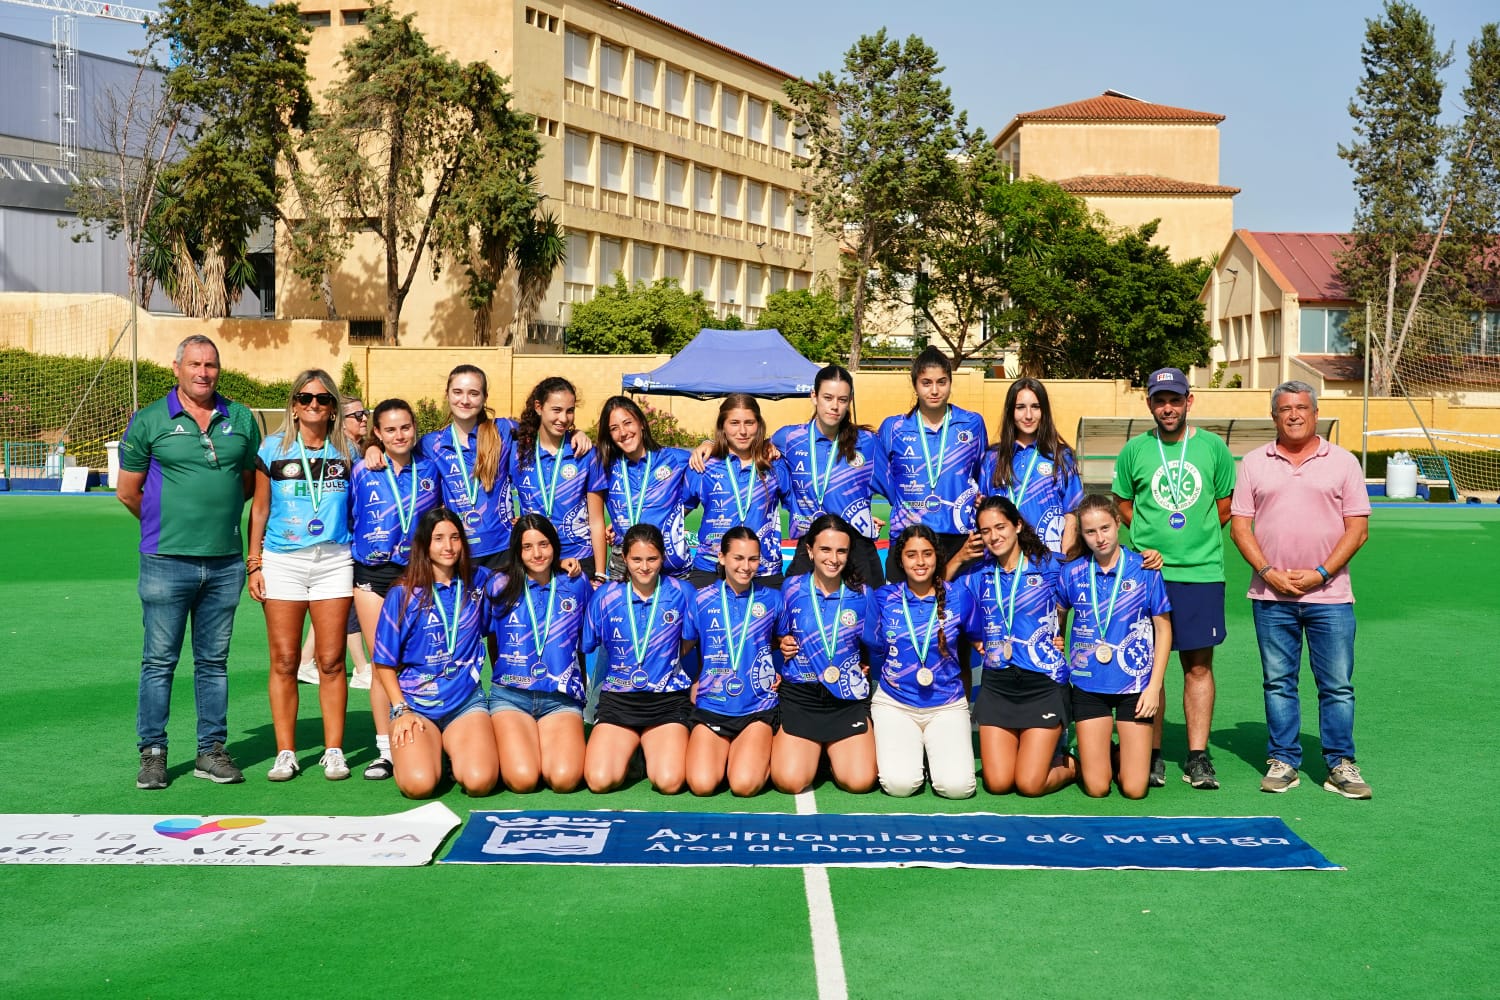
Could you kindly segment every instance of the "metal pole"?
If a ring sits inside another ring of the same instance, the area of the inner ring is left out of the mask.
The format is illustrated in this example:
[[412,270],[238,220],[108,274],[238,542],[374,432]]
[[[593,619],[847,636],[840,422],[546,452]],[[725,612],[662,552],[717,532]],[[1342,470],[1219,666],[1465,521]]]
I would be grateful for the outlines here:
[[131,383],[132,413],[139,411],[138,383],[138,288],[133,288],[131,295]]
[[1369,392],[1370,388],[1371,351],[1374,332],[1371,321],[1372,317],[1370,303],[1366,301],[1365,320],[1366,342],[1365,346],[1362,421],[1361,463],[1364,477],[1368,479]]

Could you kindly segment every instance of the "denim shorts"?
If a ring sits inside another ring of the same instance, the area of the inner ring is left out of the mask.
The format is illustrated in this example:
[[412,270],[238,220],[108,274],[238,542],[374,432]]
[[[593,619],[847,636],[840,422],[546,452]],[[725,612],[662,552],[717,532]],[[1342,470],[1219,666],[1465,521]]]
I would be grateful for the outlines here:
[[[419,710],[409,703],[409,710],[434,724],[440,732],[445,731],[452,723],[469,714],[485,711],[487,704],[483,689],[476,686],[475,690],[456,707],[436,716]],[[393,709],[392,720],[395,718]]]
[[558,691],[517,689],[494,683],[490,690],[487,706],[488,711],[492,716],[505,711],[520,711],[538,720],[557,712],[571,712],[583,717],[583,705],[564,693]]

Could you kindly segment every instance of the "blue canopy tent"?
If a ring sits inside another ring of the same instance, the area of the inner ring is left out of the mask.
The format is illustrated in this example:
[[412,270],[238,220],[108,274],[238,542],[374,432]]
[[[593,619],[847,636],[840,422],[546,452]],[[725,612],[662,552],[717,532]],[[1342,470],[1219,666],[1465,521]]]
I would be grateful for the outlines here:
[[625,392],[686,396],[699,399],[713,399],[735,392],[744,392],[760,398],[775,399],[806,396],[812,392],[814,378],[820,366],[804,358],[775,330],[718,330],[704,329],[673,358],[653,371],[623,375],[622,386]]

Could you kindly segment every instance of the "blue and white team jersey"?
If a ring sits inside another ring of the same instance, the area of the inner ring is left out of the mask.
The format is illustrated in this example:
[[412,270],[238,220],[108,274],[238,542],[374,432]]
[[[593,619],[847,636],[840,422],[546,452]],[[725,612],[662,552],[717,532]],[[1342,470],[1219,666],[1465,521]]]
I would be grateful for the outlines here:
[[427,459],[413,458],[398,474],[389,464],[381,471],[368,470],[363,460],[355,463],[352,481],[352,511],[353,537],[351,551],[354,560],[368,566],[394,564],[404,566],[409,563],[410,547],[417,523],[423,514],[440,505],[440,487],[435,466]]
[[406,586],[399,584],[392,586],[383,603],[372,658],[375,664],[396,668],[403,697],[419,714],[436,719],[464,704],[481,685],[485,654],[484,639],[491,610],[484,590],[488,572],[480,566],[468,588],[456,581],[435,586],[430,597],[418,589],[408,603]]
[[347,544],[351,541],[349,485],[353,462],[351,457],[339,452],[326,442],[319,448],[308,450],[295,438],[289,450],[282,451],[283,434],[275,433],[264,439],[257,454],[256,468],[269,477],[271,496],[262,547],[275,553],[290,553],[324,542]]
[[509,473],[514,486],[521,514],[536,513],[546,517],[558,531],[562,558],[584,559],[594,555],[589,525],[588,494],[606,492],[607,483],[595,453],[591,451],[581,457],[575,456],[569,434],[556,454],[537,444],[524,462],[518,453],[512,455]]
[[584,618],[593,595],[591,584],[585,578],[558,574],[545,586],[528,579],[521,595],[508,611],[497,603],[507,579],[499,573],[491,575],[486,592],[492,605],[489,631],[497,639],[497,654],[490,683],[515,689],[563,693],[582,704],[586,695],[579,654]]
[[995,471],[1000,458],[997,448],[986,451],[981,466],[979,480],[981,496],[1004,495],[1015,504],[1023,518],[1054,553],[1062,554],[1062,541],[1066,515],[1075,509],[1084,496],[1076,464],[1071,453],[1064,454],[1060,470],[1055,460],[1040,453],[1035,444],[1024,446],[1016,443],[1011,459],[1011,478],[1009,487],[995,487]]
[[500,436],[501,448],[497,474],[492,488],[487,490],[474,474],[477,446],[478,426],[467,435],[458,434],[455,449],[455,428],[451,425],[422,437],[417,453],[433,462],[441,479],[441,494],[444,505],[459,515],[464,525],[471,553],[475,557],[491,555],[508,548],[514,515],[509,484],[510,456],[513,446],[514,420],[500,417],[494,421]]
[[[934,624],[936,593],[918,599],[905,583],[887,585],[876,591],[865,621],[864,643],[869,653],[872,672],[879,670],[879,687],[901,704],[916,708],[942,707],[965,697],[957,656],[960,642],[981,637],[974,602],[966,589],[938,581],[937,586],[945,588],[945,606],[943,618]],[[941,655],[938,633],[946,637],[947,656]]]
[[911,524],[922,523],[941,534],[968,533],[975,529],[975,505],[980,493],[977,473],[987,445],[987,433],[981,416],[951,404],[940,428],[928,428],[918,412],[889,417],[881,424],[877,486],[891,503],[890,530],[892,539]]
[[781,573],[782,563],[779,505],[787,492],[786,471],[782,463],[773,463],[765,473],[757,472],[754,462],[745,463],[731,453],[724,458],[709,458],[702,473],[688,470],[688,496],[703,506],[693,569],[712,572],[716,569],[723,535],[731,528],[743,525],[756,532],[761,545],[761,559],[756,575]]
[[836,442],[823,435],[814,422],[781,427],[772,437],[772,442],[781,453],[780,463],[786,466],[788,483],[785,501],[790,515],[789,536],[795,539],[803,538],[814,518],[825,513],[840,516],[865,537],[873,539],[879,536],[871,505],[879,442],[874,432],[862,429],[857,432],[856,453],[853,461],[846,461],[840,453]]
[[774,689],[779,654],[772,655],[773,635],[781,605],[780,594],[773,588],[751,586],[742,596],[722,581],[697,591],[694,614],[701,656],[696,707],[725,716],[745,716],[773,708],[779,702]]
[[825,594],[816,584],[811,573],[790,578],[781,590],[782,606],[776,629],[778,635],[792,635],[798,642],[798,654],[782,662],[781,675],[785,681],[797,683],[820,683],[835,696],[844,700],[860,700],[870,696],[869,680],[861,668],[864,622],[870,613],[873,592],[841,586],[834,593]]
[[999,670],[1012,666],[1045,674],[1058,683],[1067,682],[1067,660],[1053,642],[1058,634],[1058,593],[1059,563],[1051,556],[1038,563],[1031,563],[1024,555],[1014,571],[1006,572],[994,557],[987,553],[981,559],[974,562],[954,581],[955,586],[967,591],[975,604],[984,648],[983,668]]
[[[1171,609],[1160,572],[1143,568],[1140,555],[1122,546],[1113,570],[1101,571],[1091,554],[1069,562],[1061,569],[1058,592],[1063,605],[1074,610],[1070,631],[1069,683],[1080,689],[1096,693],[1122,694],[1143,692],[1150,679],[1154,660],[1154,635],[1153,616],[1169,613]],[[1102,642],[1110,647],[1108,662],[1101,662],[1095,651]],[[1094,580],[1091,588],[1090,571],[1092,567]]]
[[663,448],[646,454],[637,462],[621,457],[605,472],[608,478],[606,506],[618,542],[633,524],[648,523],[661,529],[666,545],[663,573],[680,575],[690,567],[685,520],[686,512],[698,503],[688,490],[689,452],[676,448]]
[[582,647],[585,654],[603,646],[605,663],[601,690],[611,692],[676,692],[688,689],[694,681],[689,669],[694,663],[683,664],[680,643],[696,641],[697,635],[693,612],[697,593],[685,581],[661,576],[651,598],[641,598],[630,582],[610,582],[596,591],[585,618]]

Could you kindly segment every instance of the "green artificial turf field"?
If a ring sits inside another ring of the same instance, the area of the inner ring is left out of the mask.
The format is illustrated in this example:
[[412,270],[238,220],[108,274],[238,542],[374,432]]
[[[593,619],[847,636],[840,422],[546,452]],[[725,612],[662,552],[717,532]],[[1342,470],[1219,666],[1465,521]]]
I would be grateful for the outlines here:
[[[1073,788],[1039,801],[981,795],[968,802],[845,795],[826,783],[815,791],[819,812],[976,812],[1106,815],[1276,815],[1347,872],[1244,872],[827,870],[850,997],[1083,996],[1302,997],[1494,996],[1497,989],[1496,808],[1483,775],[1497,748],[1494,674],[1500,638],[1491,556],[1500,546],[1500,510],[1377,508],[1368,545],[1354,564],[1359,623],[1356,678],[1360,763],[1376,795],[1356,803],[1321,790],[1313,685],[1304,671],[1304,783],[1281,797],[1257,791],[1265,744],[1258,661],[1242,585],[1247,570],[1228,544],[1230,637],[1217,658],[1219,695],[1211,744],[1223,790],[1194,792],[1171,766],[1168,785],[1142,802],[1088,799]],[[435,865],[417,869],[2,866],[0,997],[469,996],[817,997],[803,873],[796,869],[669,869]],[[231,657],[230,750],[247,772],[246,784],[220,787],[191,777],[194,720],[190,663],[177,673],[168,790],[136,791],[135,700],[140,648],[134,521],[112,498],[0,497],[0,650],[11,690],[3,714],[0,813],[381,814],[405,809],[391,782],[325,782],[315,767],[283,786],[264,780],[274,751],[265,692],[266,647],[260,607],[244,598]],[[498,794],[473,802],[450,790],[449,807],[796,811],[792,798],[769,792],[753,800],[662,798],[641,783],[608,797]],[[347,746],[357,770],[369,759],[369,719],[354,692]],[[304,686],[299,738],[304,766],[320,754],[316,701]],[[1168,759],[1183,756],[1179,684],[1169,677]]]

